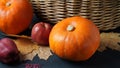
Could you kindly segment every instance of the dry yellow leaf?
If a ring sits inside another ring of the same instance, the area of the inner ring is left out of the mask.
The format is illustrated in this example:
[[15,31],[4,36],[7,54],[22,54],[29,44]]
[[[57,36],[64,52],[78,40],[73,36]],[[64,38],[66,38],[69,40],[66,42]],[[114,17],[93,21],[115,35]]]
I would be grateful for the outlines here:
[[100,48],[99,46],[98,51],[102,52],[103,51],[107,49],[107,48],[111,48],[109,49],[120,51],[120,43],[119,45],[120,41],[120,33],[101,33],[100,38],[101,36]]
[[38,56],[42,59],[48,60],[47,59],[51,54],[52,56],[52,54],[49,47],[47,46],[40,46]]
[[34,43],[29,39],[19,38],[15,40],[14,40],[16,44],[18,49],[21,53],[23,55],[25,55],[32,52],[34,50],[38,49],[40,47],[36,44]]
[[34,56],[38,55],[40,59],[48,60],[46,59],[48,59],[50,55],[52,55],[51,51],[50,53],[50,48],[47,46],[39,46],[39,49],[35,50],[32,50],[34,51],[24,56],[24,60],[31,60],[35,57]]
[[19,51],[20,51],[22,60],[31,60],[35,57],[34,56],[38,54],[38,57],[39,55],[40,59],[44,59],[47,60],[50,55],[52,55],[50,51],[50,50],[49,46],[45,46],[39,45],[35,43],[32,41],[30,40],[32,39],[23,38],[19,38],[15,40],[14,40],[16,44]]

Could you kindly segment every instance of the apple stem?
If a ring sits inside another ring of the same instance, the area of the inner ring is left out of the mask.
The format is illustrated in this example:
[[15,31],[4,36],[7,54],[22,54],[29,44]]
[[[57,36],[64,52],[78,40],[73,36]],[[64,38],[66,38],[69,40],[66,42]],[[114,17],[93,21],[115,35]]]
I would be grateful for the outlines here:
[[67,30],[68,31],[72,31],[76,28],[72,25],[68,25]]

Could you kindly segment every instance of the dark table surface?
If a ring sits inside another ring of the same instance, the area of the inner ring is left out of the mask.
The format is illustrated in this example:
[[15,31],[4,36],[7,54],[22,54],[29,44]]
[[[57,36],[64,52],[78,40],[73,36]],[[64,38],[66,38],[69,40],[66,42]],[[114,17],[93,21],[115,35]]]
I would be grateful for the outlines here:
[[[8,65],[1,63],[0,64],[0,68],[120,68],[120,52],[113,50],[110,49],[106,50],[102,52],[96,52],[89,60],[82,62],[84,61],[80,62],[72,62],[61,59],[57,56],[53,54],[53,55],[48,58],[48,60],[38,59],[40,58],[36,55],[32,61],[29,60],[21,62],[21,63],[14,65]],[[120,27],[117,28],[112,30],[103,31],[106,32],[116,32],[120,33]],[[33,20],[34,22],[38,22],[38,20]],[[22,33],[22,34],[26,32],[27,33],[26,31]]]

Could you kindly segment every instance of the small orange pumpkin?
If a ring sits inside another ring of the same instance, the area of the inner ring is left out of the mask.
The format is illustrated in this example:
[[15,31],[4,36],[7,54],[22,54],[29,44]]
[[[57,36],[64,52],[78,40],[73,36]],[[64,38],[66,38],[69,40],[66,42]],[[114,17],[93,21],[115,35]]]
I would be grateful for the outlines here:
[[0,0],[0,30],[1,30],[6,33],[9,34],[17,34],[21,32],[27,28],[31,22],[32,20],[33,14],[33,10],[31,5],[28,0]]
[[99,46],[100,40],[100,35],[99,30],[94,23],[87,19],[83,18],[79,16],[77,16],[73,17],[67,18],[59,22],[54,26],[53,27],[50,33],[49,40],[50,49],[51,49],[53,53],[54,53],[60,57],[64,59],[67,59],[73,61],[83,61],[89,59],[95,52]]

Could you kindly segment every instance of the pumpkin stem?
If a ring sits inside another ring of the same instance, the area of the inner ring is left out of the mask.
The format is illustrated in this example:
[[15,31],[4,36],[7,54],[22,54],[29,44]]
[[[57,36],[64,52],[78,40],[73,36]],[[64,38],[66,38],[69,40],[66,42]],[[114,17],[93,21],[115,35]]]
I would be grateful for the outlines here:
[[9,2],[7,2],[6,5],[8,7],[12,4]]
[[72,25],[68,25],[67,30],[68,31],[72,31],[76,28]]

